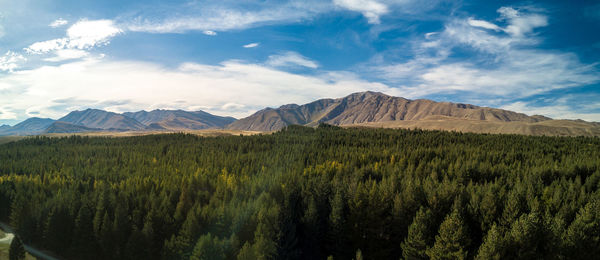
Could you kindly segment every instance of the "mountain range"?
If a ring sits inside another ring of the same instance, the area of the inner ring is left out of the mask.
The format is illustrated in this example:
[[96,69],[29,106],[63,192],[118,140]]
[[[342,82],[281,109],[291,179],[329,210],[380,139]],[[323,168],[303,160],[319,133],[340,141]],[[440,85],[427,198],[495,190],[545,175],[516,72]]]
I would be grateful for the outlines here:
[[331,99],[322,99],[303,105],[289,104],[274,108],[266,108],[238,121],[232,117],[217,116],[203,111],[160,110],[117,113],[94,109],[88,109],[81,111],[74,111],[57,120],[40,118],[30,118],[14,126],[0,126],[0,135],[33,135],[51,133],[102,132],[113,131],[177,131],[211,129],[245,130],[270,132],[279,130],[291,124],[310,126],[316,126],[322,123],[347,127],[417,128],[424,129],[484,133],[496,133],[537,135],[600,136],[600,123],[577,120],[554,120],[545,116],[535,115],[531,116],[521,113],[505,110],[459,103],[439,102],[423,99],[412,100],[391,96],[382,93],[366,91],[352,94],[343,98]]

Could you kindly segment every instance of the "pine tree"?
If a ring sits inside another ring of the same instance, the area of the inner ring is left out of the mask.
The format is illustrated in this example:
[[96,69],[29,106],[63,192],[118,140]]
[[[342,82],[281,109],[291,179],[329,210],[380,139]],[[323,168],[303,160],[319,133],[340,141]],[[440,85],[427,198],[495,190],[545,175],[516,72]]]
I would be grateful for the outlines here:
[[600,216],[598,202],[589,203],[583,208],[580,211],[575,219],[568,228],[564,236],[564,241],[566,252],[565,256],[575,259],[592,259],[600,256]]
[[96,239],[94,235],[93,229],[93,225],[92,212],[88,206],[84,205],[80,209],[75,220],[75,224],[74,237],[72,247],[72,252],[75,256],[86,259],[92,259],[96,257],[97,252],[95,252],[96,246]]
[[21,260],[25,259],[25,250],[21,240],[18,236],[15,236],[12,241],[10,245],[9,252],[9,259],[12,260]]
[[535,212],[522,215],[512,224],[508,234],[507,249],[508,258],[517,259],[533,259],[542,254],[545,241],[544,236],[545,236],[540,216]]
[[225,250],[224,245],[218,238],[213,236],[209,232],[208,234],[201,236],[198,240],[194,248],[190,259],[195,260],[216,260],[225,259]]
[[402,250],[402,254],[405,259],[429,259],[426,253],[428,246],[431,245],[432,239],[432,235],[430,231],[431,227],[431,223],[433,219],[433,215],[429,209],[422,208],[424,207],[420,208],[408,230],[408,235],[404,241],[401,245]]
[[329,217],[329,227],[328,238],[332,253],[334,257],[339,258],[344,258],[344,254],[347,249],[345,247],[345,233],[344,235],[345,227],[345,204],[342,192],[338,191],[335,194],[331,202],[331,211]]
[[132,259],[148,259],[150,255],[148,254],[150,249],[146,239],[142,232],[135,228],[132,231],[124,248],[125,249],[124,253],[125,257],[123,258]]
[[255,251],[253,246],[248,242],[246,242],[240,250],[240,251],[237,256],[237,259],[240,260],[254,260],[258,259],[258,257]]
[[497,225],[493,224],[486,236],[482,244],[479,249],[477,254],[476,259],[485,260],[489,259],[498,260],[505,259],[504,255],[505,253],[505,243],[504,238]]
[[468,255],[467,249],[470,244],[469,233],[464,222],[462,217],[457,208],[455,208],[444,220],[441,225],[433,247],[427,250],[427,254],[432,260],[441,259],[466,259]]

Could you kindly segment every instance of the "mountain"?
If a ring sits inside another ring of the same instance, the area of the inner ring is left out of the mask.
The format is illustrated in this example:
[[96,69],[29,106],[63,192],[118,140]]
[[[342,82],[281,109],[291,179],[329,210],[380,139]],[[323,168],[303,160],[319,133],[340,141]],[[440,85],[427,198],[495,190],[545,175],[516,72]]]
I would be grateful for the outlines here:
[[95,128],[114,131],[120,131],[143,130],[147,126],[132,118],[119,114],[96,109],[87,109],[82,111],[74,111],[59,119],[58,121],[69,123],[90,128]]
[[229,117],[223,117],[214,115],[201,111],[196,111],[192,112],[180,110],[154,110],[149,112],[146,111],[130,112],[123,113],[123,115],[134,119],[143,124],[147,125],[146,129],[151,130],[193,130],[222,128],[236,120],[235,118]]
[[343,126],[387,127],[406,128],[416,128],[442,130],[453,130],[466,132],[531,134],[540,135],[546,134],[553,135],[600,135],[600,125],[583,121],[561,120],[553,120],[547,117],[537,115],[533,116],[505,110],[458,103],[438,102],[424,99],[412,100],[369,91],[357,93],[338,99],[323,99],[303,105],[290,104],[282,106],[276,109],[270,108],[263,109],[248,117],[238,120],[227,126],[228,129],[263,131],[275,131],[292,124],[315,126],[321,123]]
[[85,126],[72,124],[70,123],[60,121],[56,121],[53,123],[48,127],[44,130],[44,133],[75,133],[84,132],[97,131],[101,131],[104,129],[96,128],[90,128]]
[[33,117],[15,125],[16,126],[6,128],[5,126],[0,129],[0,135],[36,135],[44,132],[45,129],[52,124],[55,120],[47,118],[41,118]]

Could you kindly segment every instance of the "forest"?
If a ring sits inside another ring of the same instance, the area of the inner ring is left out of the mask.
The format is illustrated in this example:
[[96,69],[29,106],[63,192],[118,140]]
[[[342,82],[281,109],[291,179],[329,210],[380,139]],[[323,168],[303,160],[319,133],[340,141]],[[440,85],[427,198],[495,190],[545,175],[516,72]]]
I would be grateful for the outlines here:
[[472,134],[436,131],[353,128],[345,129],[321,124],[318,128],[290,126],[276,133],[251,136],[204,137],[186,134],[168,134],[118,138],[73,136],[60,138],[34,137],[0,145],[0,221],[12,226],[23,242],[67,259],[595,259],[600,255],[600,138]]

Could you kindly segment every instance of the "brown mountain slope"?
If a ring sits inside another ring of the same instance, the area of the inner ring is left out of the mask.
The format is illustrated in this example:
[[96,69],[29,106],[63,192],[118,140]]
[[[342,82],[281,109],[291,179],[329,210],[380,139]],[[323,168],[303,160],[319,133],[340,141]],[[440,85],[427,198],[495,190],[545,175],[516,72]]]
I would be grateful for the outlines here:
[[214,115],[201,111],[196,111],[192,112],[180,110],[154,110],[149,112],[146,111],[130,112],[123,113],[123,115],[134,119],[143,124],[148,125],[147,129],[162,130],[189,130],[212,129],[222,128],[236,120],[231,117],[223,117]]
[[108,130],[122,131],[133,130],[143,130],[146,126],[132,118],[127,117],[123,115],[111,112],[95,109],[87,109],[82,111],[74,111],[59,119],[58,121],[64,122],[89,128],[96,128]]
[[355,125],[371,123],[437,120],[440,116],[449,119],[454,119],[490,122],[514,122],[533,123],[545,121],[551,119],[541,116],[528,116],[524,114],[510,111],[464,104],[431,101],[422,99],[416,100],[410,100],[399,97],[395,97],[375,92],[361,92],[352,94],[344,98],[332,99],[323,99],[303,105],[286,105],[276,109],[269,108],[259,111],[248,117],[232,123],[226,128],[241,130],[270,131],[278,130],[290,124],[296,124],[314,126],[322,122],[335,125]]

